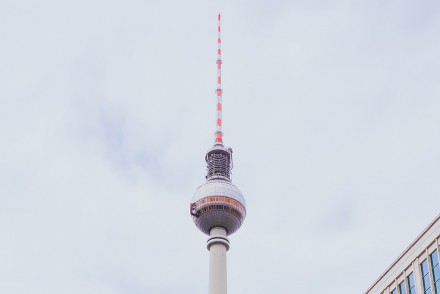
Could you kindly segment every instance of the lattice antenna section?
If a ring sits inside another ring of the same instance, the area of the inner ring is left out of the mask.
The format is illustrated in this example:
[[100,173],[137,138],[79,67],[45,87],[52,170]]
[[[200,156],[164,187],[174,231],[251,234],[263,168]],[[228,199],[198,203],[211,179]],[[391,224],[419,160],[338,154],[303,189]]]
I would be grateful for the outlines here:
[[218,14],[218,35],[217,46],[218,44],[217,53],[217,58],[216,62],[217,66],[217,86],[216,90],[217,102],[217,117],[215,137],[215,144],[223,145],[222,119],[222,93],[223,93],[221,85],[221,68],[222,64],[221,53],[221,16],[222,15]]
[[231,166],[232,155],[230,149],[225,149],[214,149],[207,153],[205,158],[207,165],[207,174],[206,178],[209,180],[215,178],[222,178],[230,180]]

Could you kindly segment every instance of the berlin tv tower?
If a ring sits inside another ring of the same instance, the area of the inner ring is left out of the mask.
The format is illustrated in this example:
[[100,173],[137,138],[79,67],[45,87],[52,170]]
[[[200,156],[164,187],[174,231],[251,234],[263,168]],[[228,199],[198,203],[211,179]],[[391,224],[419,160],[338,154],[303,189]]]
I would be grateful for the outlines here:
[[221,17],[219,13],[218,18],[218,26],[217,75],[217,87],[216,91],[217,101],[217,116],[215,138],[215,142],[213,147],[206,152],[205,159],[207,166],[206,182],[197,188],[192,199],[190,206],[190,213],[196,226],[203,232],[209,236],[207,242],[207,248],[210,252],[209,275],[209,294],[227,294],[227,278],[226,253],[230,248],[228,236],[232,234],[238,230],[244,221],[246,214],[246,208],[245,199],[237,187],[232,184],[231,179],[231,170],[233,165],[232,156],[232,149],[224,147],[223,143],[222,120],[222,100],[221,73],[222,60],[221,57],[221,28],[220,23]]

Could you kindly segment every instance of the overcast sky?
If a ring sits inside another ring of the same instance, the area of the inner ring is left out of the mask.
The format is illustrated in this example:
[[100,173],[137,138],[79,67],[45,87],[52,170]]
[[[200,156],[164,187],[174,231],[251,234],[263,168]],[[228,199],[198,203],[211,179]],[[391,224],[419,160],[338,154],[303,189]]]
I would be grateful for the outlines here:
[[241,229],[230,237],[231,247],[228,253],[228,286],[230,294],[305,293],[363,293],[440,211],[440,2],[436,0],[302,0],[148,1],[129,0],[23,1],[1,0],[0,11],[0,294],[70,294],[207,293],[209,253],[206,249],[206,236],[197,230],[189,215],[189,203],[196,188],[205,181],[205,153],[214,143],[216,68],[216,13],[222,12],[223,36],[224,142],[234,149],[233,183],[241,189],[247,201],[247,218]]

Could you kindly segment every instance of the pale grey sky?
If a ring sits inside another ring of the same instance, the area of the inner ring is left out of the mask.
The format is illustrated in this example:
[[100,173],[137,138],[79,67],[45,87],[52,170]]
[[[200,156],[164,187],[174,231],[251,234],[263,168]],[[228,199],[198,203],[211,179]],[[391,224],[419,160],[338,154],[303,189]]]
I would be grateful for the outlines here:
[[214,141],[215,103],[216,13],[223,12],[224,141],[234,148],[233,182],[242,190],[247,201],[248,216],[239,232],[232,236],[228,262],[229,294],[306,293],[362,293],[440,211],[440,2],[434,0],[310,1],[89,1],[5,1],[0,2],[0,277],[0,293],[17,294],[79,293],[132,294],[207,293],[208,257],[206,238],[193,224],[188,210],[193,191],[203,182],[205,173],[204,154]]

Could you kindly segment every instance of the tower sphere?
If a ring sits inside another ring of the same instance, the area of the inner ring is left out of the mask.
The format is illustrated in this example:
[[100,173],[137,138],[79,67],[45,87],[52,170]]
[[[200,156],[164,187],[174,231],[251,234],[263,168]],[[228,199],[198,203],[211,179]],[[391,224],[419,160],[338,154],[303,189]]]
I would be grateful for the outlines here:
[[206,234],[209,235],[211,227],[222,227],[226,229],[227,235],[231,235],[239,229],[245,219],[246,213],[246,204],[243,196],[239,189],[228,180],[220,178],[212,178],[214,179],[209,179],[203,184],[197,188],[192,199],[191,210],[191,214],[194,222],[199,229]]

